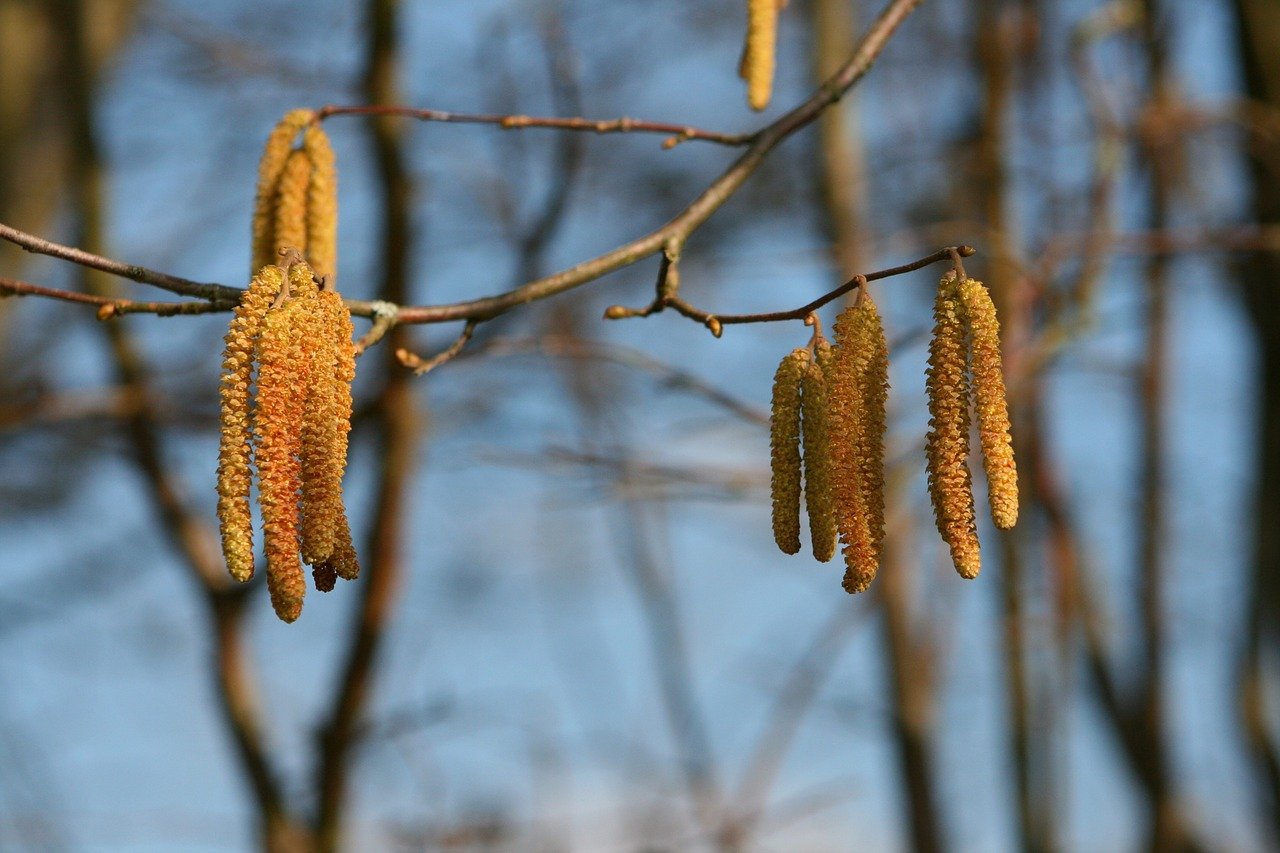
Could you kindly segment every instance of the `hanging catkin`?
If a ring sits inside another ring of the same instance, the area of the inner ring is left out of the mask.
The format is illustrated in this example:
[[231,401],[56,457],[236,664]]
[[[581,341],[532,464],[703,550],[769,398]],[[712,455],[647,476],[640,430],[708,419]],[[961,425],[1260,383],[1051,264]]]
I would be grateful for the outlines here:
[[268,574],[268,587],[274,610],[283,621],[293,622],[300,614],[305,593],[305,581],[299,555],[300,444],[306,393],[310,380],[303,316],[308,300],[315,300],[314,285],[308,287],[291,275],[290,283],[295,289],[286,303],[269,311],[263,323],[258,348],[259,373],[256,422],[258,443],[256,447]]
[[[821,562],[827,562],[834,556],[837,536],[834,499],[832,493],[832,469],[829,430],[829,406],[824,373],[817,360],[806,363],[803,376],[801,405],[803,442],[804,491],[814,557]],[[825,344],[829,352],[831,346],[822,340],[818,346]]]
[[828,387],[831,404],[831,431],[837,516],[846,567],[843,586],[849,593],[863,592],[875,578],[878,569],[880,541],[883,535],[883,440],[887,386],[886,372],[887,358],[883,344],[883,330],[874,303],[864,294],[856,305],[845,310],[835,322],[836,345]]
[[334,154],[327,136],[318,123],[307,127],[304,133],[303,146],[313,168],[307,192],[307,257],[317,276],[332,280],[336,273],[337,253],[337,178]]
[[779,0],[748,0],[748,21],[745,47],[740,72],[747,82],[749,107],[758,112],[766,108],[771,97],[775,67],[775,57]]
[[301,109],[288,112],[268,136],[259,165],[252,224],[252,253],[251,269],[252,273],[276,261],[275,250],[275,202],[280,177],[298,132],[316,118],[312,110]]
[[1017,475],[1011,439],[1007,399],[1004,384],[998,322],[994,305],[988,291],[980,282],[967,278],[959,284],[959,294],[970,334],[971,353],[970,358],[978,432],[988,484],[989,502],[992,518],[997,528],[1010,529],[1016,524],[1018,516],[1018,490]]
[[960,576],[971,579],[980,572],[980,555],[975,523],[971,479],[967,461],[969,450],[969,384],[967,372],[966,332],[955,274],[949,273],[941,279],[934,307],[935,325],[930,343],[926,387],[931,420],[926,445],[929,490],[939,533],[949,547],[953,562]]
[[308,321],[317,342],[312,351],[310,391],[304,411],[302,461],[302,551],[305,562],[314,565],[331,560],[340,537],[340,529],[347,525],[342,498],[342,480],[345,468],[351,409],[350,383],[353,376],[354,351],[349,314],[337,293],[326,290],[316,295],[314,316]]
[[288,248],[296,249],[305,256],[307,252],[308,192],[312,170],[311,161],[303,150],[297,149],[290,153],[279,179],[276,201],[273,250],[277,259],[281,250]]
[[888,368],[887,344],[881,317],[869,293],[863,293],[853,318],[854,324],[850,334],[852,343],[856,344],[858,364],[858,399],[863,412],[862,427],[858,435],[856,452],[860,465],[860,475],[874,551],[878,563],[884,537],[885,499],[884,492],[884,441],[887,420]]
[[783,358],[776,371],[773,388],[771,414],[771,468],[772,518],[774,537],[778,546],[785,554],[796,554],[800,549],[800,525],[799,516],[802,478],[800,446],[801,410],[801,382],[809,357],[808,351],[800,347]]
[[239,581],[248,581],[254,573],[253,535],[250,504],[252,433],[250,398],[256,342],[263,319],[280,289],[283,278],[283,271],[275,265],[262,268],[254,278],[235,309],[225,341],[220,389],[220,419],[221,425],[218,472],[218,512],[223,552],[230,574]]

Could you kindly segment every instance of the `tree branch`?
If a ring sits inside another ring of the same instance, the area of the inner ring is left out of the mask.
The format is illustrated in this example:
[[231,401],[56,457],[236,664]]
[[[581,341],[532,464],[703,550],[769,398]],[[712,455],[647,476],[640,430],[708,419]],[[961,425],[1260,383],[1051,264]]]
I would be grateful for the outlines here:
[[669,138],[663,142],[663,147],[669,149],[683,142],[692,140],[705,141],[727,146],[740,147],[753,141],[757,133],[731,134],[700,129],[689,125],[638,120],[626,117],[604,120],[593,120],[580,117],[534,117],[522,115],[473,114],[395,106],[346,106],[328,105],[317,111],[317,120],[346,115],[368,115],[402,117],[431,122],[492,125],[507,130],[533,128],[589,132],[598,134],[619,133],[651,133],[666,134]]
[[[398,324],[413,324],[489,320],[525,304],[563,293],[662,251],[667,245],[679,246],[708,219],[740,188],[778,144],[816,119],[866,74],[894,32],[922,0],[890,0],[847,62],[800,105],[744,140],[746,151],[682,211],[661,228],[592,259],[493,296],[442,305],[400,306],[396,312]],[[26,249],[180,294],[205,299],[229,310],[239,299],[241,289],[218,284],[197,282],[47,241],[0,223],[0,238]],[[598,129],[586,119],[545,120],[560,124],[534,124],[526,117],[504,117],[515,126],[544,126],[562,129]],[[368,107],[330,107],[325,115],[336,115],[343,111],[372,113],[383,118],[412,113],[408,108],[375,105]],[[375,302],[347,299],[348,308],[357,316],[376,317]],[[711,132],[699,132],[698,138],[712,138]],[[681,134],[694,129],[676,126]],[[755,319],[738,322],[763,322]],[[474,119],[496,117],[470,116]]]

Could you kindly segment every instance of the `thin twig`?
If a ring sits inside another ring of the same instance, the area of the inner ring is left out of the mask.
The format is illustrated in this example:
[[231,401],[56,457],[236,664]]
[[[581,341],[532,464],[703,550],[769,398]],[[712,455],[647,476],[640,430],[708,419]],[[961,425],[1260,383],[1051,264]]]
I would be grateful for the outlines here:
[[459,336],[449,347],[429,359],[424,360],[419,356],[406,348],[398,348],[395,352],[396,357],[402,365],[413,370],[416,375],[423,375],[451,360],[459,354],[473,335],[477,321],[468,321]]
[[654,133],[668,135],[662,146],[669,149],[685,141],[705,141],[733,147],[740,147],[751,143],[758,133],[728,134],[675,123],[646,121],[625,117],[603,120],[595,120],[578,117],[535,117],[523,115],[479,114],[462,113],[397,106],[350,106],[328,105],[317,111],[317,120],[346,115],[371,115],[401,117],[431,122],[492,125],[508,130],[534,128],[589,132],[598,134],[621,133]]
[[127,264],[77,248],[63,245],[37,237],[0,222],[0,238],[30,252],[66,260],[83,267],[94,269],[141,283],[153,285],[177,294],[195,297],[217,303],[228,309],[239,302],[241,289],[216,284],[198,282],[154,270],[141,266]]
[[201,314],[222,311],[221,307],[214,303],[205,301],[185,302],[141,302],[125,299],[107,297],[41,286],[6,277],[0,275],[0,298],[15,296],[36,296],[70,302],[99,306],[98,317],[104,320],[121,314],[142,313],[167,316]]
[[[743,154],[682,211],[661,228],[594,258],[496,295],[461,302],[430,306],[402,306],[398,312],[400,324],[436,323],[465,320],[486,321],[525,304],[554,296],[605,276],[684,240],[706,222],[748,179],[777,145],[818,118],[866,74],[893,34],[921,0],[891,0],[847,62],[800,105],[750,136]],[[242,290],[217,284],[203,283],[116,261],[38,238],[0,223],[0,238],[33,252],[41,253],[184,295],[194,296],[229,306],[237,305]],[[334,116],[338,111],[371,113],[382,117],[407,113],[408,108],[375,105],[367,107],[332,107],[320,112]],[[347,304],[354,315],[374,317],[373,302],[348,299]],[[702,321],[716,332],[715,316]],[[737,322],[762,322],[742,319]],[[681,133],[692,128],[678,128]]]
[[633,309],[622,306],[610,306],[603,315],[608,319],[646,316],[665,307],[670,307],[685,316],[703,323],[718,337],[720,328],[725,325],[796,320],[805,321],[809,315],[864,283],[900,275],[917,270],[938,262],[972,255],[977,252],[972,246],[963,245],[943,248],[925,257],[907,264],[870,273],[855,276],[847,282],[818,298],[798,308],[785,311],[736,315],[714,314],[697,308],[681,298],[671,295],[645,308]]

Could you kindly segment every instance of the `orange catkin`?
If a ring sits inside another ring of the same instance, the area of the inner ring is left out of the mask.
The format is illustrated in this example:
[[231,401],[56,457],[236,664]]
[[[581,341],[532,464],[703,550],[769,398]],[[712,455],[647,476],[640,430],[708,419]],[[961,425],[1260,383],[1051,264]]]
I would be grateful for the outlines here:
[[304,150],[312,166],[312,170],[307,192],[306,238],[308,259],[317,276],[332,280],[336,273],[337,259],[337,228],[338,216],[337,193],[337,177],[334,153],[327,136],[319,124],[306,127],[303,139]]
[[278,266],[266,266],[257,273],[235,309],[225,340],[220,391],[220,418],[221,424],[218,471],[218,512],[223,552],[230,574],[240,582],[248,581],[254,573],[252,522],[250,505],[252,425],[249,400],[257,338],[265,316],[281,287],[283,274]]
[[988,485],[989,504],[993,521],[999,529],[1010,529],[1016,524],[1018,516],[1018,484],[1012,444],[999,337],[999,325],[994,304],[987,289],[980,282],[967,278],[959,284],[959,293],[970,334],[972,380],[980,443]]
[[834,556],[838,532],[831,484],[832,470],[829,428],[829,405],[824,373],[817,360],[806,364],[802,382],[801,412],[802,416],[804,482],[804,491],[814,557],[821,562],[827,562]]
[[341,537],[341,529],[347,525],[342,498],[342,480],[345,469],[351,410],[350,384],[353,377],[354,354],[349,314],[337,293],[326,290],[317,294],[315,301],[314,334],[317,342],[312,355],[312,383],[304,414],[302,460],[302,502],[303,526],[302,549],[304,560],[312,565],[330,560]]
[[259,164],[252,225],[252,257],[251,270],[256,271],[276,260],[274,240],[275,220],[275,202],[279,180],[291,151],[295,137],[302,128],[314,120],[315,114],[312,110],[301,109],[288,112],[268,136]]
[[836,346],[827,388],[831,403],[831,426],[834,490],[840,534],[846,566],[843,586],[847,592],[856,593],[867,589],[878,572],[880,546],[883,535],[883,441],[887,387],[887,355],[883,342],[883,329],[874,303],[865,293],[855,306],[845,309],[835,323]]
[[953,563],[961,576],[970,580],[979,574],[981,562],[974,515],[971,477],[967,461],[969,452],[969,389],[965,324],[955,274],[950,272],[941,279],[934,307],[935,326],[930,344],[926,388],[931,419],[926,444],[929,491],[939,533],[949,547]]
[[771,484],[773,533],[778,546],[785,554],[796,554],[800,549],[800,523],[799,516],[802,478],[800,444],[801,414],[801,382],[809,357],[808,351],[800,347],[783,358],[776,372],[773,387],[771,411]]
[[269,590],[274,610],[283,621],[292,622],[300,615],[305,591],[305,580],[299,556],[299,531],[300,466],[298,459],[306,391],[310,381],[307,348],[304,339],[305,324],[300,321],[308,297],[304,291],[268,313],[263,323],[258,345],[259,372],[257,414],[257,453]]
[[305,152],[299,149],[290,153],[280,177],[276,198],[273,249],[277,257],[282,249],[293,248],[306,256],[308,232],[307,228],[308,188],[311,181],[312,165]]

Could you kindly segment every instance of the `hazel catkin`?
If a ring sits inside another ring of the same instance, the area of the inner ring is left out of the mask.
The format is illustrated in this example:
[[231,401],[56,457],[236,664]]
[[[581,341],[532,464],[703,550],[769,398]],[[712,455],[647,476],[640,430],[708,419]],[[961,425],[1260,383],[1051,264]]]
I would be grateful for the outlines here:
[[302,550],[304,561],[313,565],[331,560],[347,524],[342,497],[342,480],[345,468],[351,411],[350,384],[354,374],[354,352],[349,314],[337,293],[327,290],[316,294],[314,316],[309,321],[317,342],[312,354],[311,388],[304,413],[302,459]]
[[217,485],[219,518],[223,552],[230,573],[237,581],[248,581],[254,573],[252,519],[250,506],[252,435],[250,396],[257,338],[265,316],[281,287],[283,273],[278,266],[265,266],[257,273],[235,309],[225,340],[220,389],[220,441]]
[[740,72],[747,82],[749,107],[757,111],[764,110],[770,101],[775,70],[777,25],[779,0],[748,0],[748,21],[745,47]]
[[801,412],[801,380],[809,359],[808,351],[800,347],[784,357],[777,368],[773,386],[771,412],[771,476],[772,520],[775,542],[785,554],[796,554],[800,549],[800,523],[799,516],[802,476],[800,446]]
[[992,519],[999,529],[1010,529],[1016,524],[1018,515],[1018,483],[1010,430],[1010,423],[1003,374],[998,322],[994,304],[987,289],[980,282],[967,278],[959,283],[959,295],[969,333],[973,396],[983,461],[988,483],[988,497]]
[[338,206],[337,201],[337,177],[334,154],[327,135],[319,125],[313,123],[304,130],[303,147],[312,167],[307,193],[306,236],[306,256],[317,276],[332,280],[336,272]]
[[300,317],[306,297],[294,296],[282,305],[271,310],[264,320],[258,344],[259,374],[256,423],[257,437],[256,458],[258,464],[269,592],[274,610],[283,621],[292,622],[300,615],[305,589],[305,580],[299,555],[299,530],[300,465],[298,459],[306,391],[310,380],[307,354]]
[[277,257],[282,249],[291,248],[306,256],[308,245],[308,192],[312,171],[311,161],[303,150],[298,149],[290,153],[279,179],[275,208],[273,250]]
[[837,507],[837,519],[846,568],[842,585],[849,594],[866,590],[877,575],[883,526],[883,439],[887,385],[884,375],[887,361],[882,348],[883,331],[873,302],[864,294],[857,304],[844,310],[835,323],[836,345],[827,389],[830,398],[834,493]]
[[953,562],[960,576],[971,579],[979,574],[981,562],[974,515],[971,477],[968,465],[969,443],[969,390],[965,323],[955,274],[950,272],[941,279],[934,306],[935,325],[929,351],[926,387],[930,417],[930,429],[926,438],[926,448],[929,492],[939,533],[949,547]]
[[831,481],[831,453],[829,431],[829,408],[825,377],[817,360],[806,363],[802,381],[801,408],[803,443],[804,492],[814,558],[821,562],[827,562],[834,556],[837,537],[835,510]]
[[252,223],[251,271],[255,271],[275,262],[275,204],[280,176],[291,151],[295,137],[302,128],[314,120],[315,112],[305,109],[288,112],[268,136],[259,164]]

